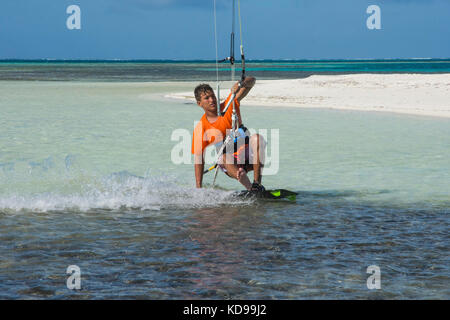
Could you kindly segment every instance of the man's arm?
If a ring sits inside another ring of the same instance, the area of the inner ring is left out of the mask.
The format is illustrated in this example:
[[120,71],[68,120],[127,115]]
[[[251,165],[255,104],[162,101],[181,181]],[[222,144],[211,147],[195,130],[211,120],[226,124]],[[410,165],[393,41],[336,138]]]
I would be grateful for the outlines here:
[[203,155],[194,155],[194,163],[195,171],[196,187],[198,188],[202,188],[202,183],[204,168],[204,162]]
[[242,83],[244,85],[241,87],[239,87],[239,83],[237,83],[233,86],[232,91],[233,92],[237,92],[236,95],[236,99],[240,102],[249,92],[254,85],[256,81],[257,80],[253,77],[246,77]]

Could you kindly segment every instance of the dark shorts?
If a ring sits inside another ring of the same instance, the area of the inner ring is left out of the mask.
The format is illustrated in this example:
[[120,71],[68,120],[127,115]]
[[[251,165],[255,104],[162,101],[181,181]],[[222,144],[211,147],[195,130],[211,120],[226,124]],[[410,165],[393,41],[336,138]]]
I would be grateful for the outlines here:
[[[240,168],[242,168],[247,172],[253,169],[253,156],[250,146],[249,148],[249,144],[244,144],[246,145],[243,145],[232,154],[228,155],[229,157],[233,157],[234,164],[235,164]],[[219,162],[219,167],[226,173],[227,171],[221,162],[220,164]]]

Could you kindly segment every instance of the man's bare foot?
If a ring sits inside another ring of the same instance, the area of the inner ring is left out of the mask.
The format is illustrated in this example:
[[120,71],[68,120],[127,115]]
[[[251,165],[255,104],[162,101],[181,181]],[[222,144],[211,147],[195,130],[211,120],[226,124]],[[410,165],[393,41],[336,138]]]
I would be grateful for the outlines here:
[[242,168],[239,168],[237,171],[236,176],[238,181],[240,181],[243,176],[246,175],[246,171]]

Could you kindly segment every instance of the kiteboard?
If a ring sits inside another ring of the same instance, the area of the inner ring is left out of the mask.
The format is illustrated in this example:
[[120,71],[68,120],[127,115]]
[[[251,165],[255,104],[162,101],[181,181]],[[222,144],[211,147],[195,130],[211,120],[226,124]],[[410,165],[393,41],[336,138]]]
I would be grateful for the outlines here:
[[233,196],[239,198],[247,198],[266,199],[271,200],[286,199],[290,201],[296,201],[296,199],[297,193],[295,192],[284,189],[275,189],[273,190],[266,190],[262,192],[245,190],[233,193]]

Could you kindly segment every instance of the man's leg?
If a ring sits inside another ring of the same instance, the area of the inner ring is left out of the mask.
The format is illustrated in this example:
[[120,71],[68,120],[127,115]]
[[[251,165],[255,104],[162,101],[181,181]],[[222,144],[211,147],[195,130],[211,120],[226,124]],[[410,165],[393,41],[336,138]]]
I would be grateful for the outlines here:
[[266,144],[263,137],[258,134],[255,134],[250,137],[249,144],[253,157],[254,158],[250,160],[253,167],[254,173],[254,181],[261,185],[262,177],[262,169],[264,165],[264,160]]
[[238,180],[247,190],[251,190],[252,184],[249,179],[245,170],[241,167],[235,164],[230,161],[229,160],[227,164],[226,157],[227,158],[224,154],[222,160],[222,164],[226,170],[226,174],[231,177]]

